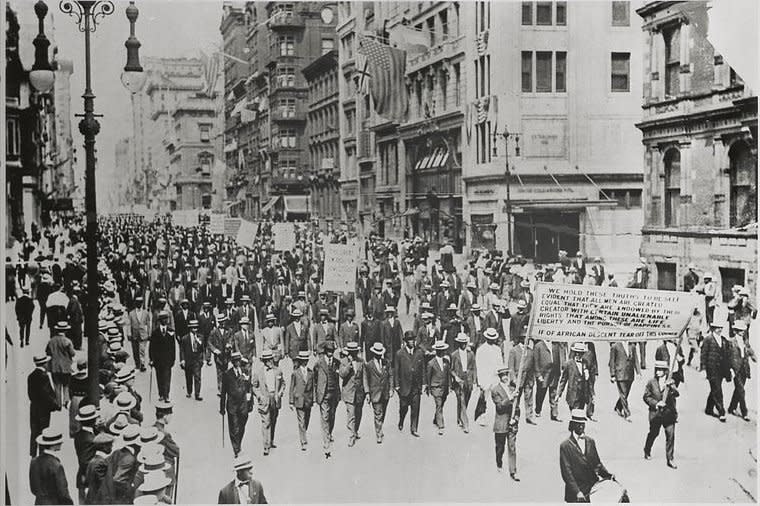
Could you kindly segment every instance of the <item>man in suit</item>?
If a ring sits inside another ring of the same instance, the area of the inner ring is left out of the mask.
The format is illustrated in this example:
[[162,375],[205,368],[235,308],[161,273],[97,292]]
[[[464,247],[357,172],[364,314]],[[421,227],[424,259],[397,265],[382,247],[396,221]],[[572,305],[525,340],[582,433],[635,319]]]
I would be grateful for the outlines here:
[[508,448],[508,461],[510,477],[515,481],[521,481],[517,476],[516,461],[516,438],[518,430],[519,412],[519,406],[513,406],[517,392],[517,388],[514,382],[510,381],[509,367],[502,367],[497,372],[500,381],[491,387],[491,396],[495,406],[495,414],[493,430],[494,434],[496,454],[496,463],[498,472],[502,472],[503,456],[505,449],[505,443]]
[[300,350],[294,362],[294,366],[290,381],[289,404],[291,409],[296,411],[299,433],[300,442],[302,451],[306,450],[307,442],[307,434],[312,406],[314,401],[314,372],[306,367],[311,354],[306,350]]
[[[736,416],[740,416],[744,421],[749,421],[748,412],[745,399],[745,381],[751,377],[751,373],[749,360],[756,362],[755,352],[746,343],[745,338],[747,327],[747,323],[743,320],[736,320],[734,323],[734,329],[735,333],[730,351],[730,362],[734,375],[734,391],[728,408],[728,412]],[[740,412],[736,411],[738,408]]]
[[168,401],[170,393],[171,381],[171,369],[175,363],[176,355],[176,349],[174,333],[167,325],[168,319],[168,313],[162,310],[159,314],[159,325],[150,336],[149,349],[150,366],[156,368],[156,378],[158,389],[159,400]]
[[36,442],[42,450],[39,456],[34,456],[30,462],[29,477],[30,489],[35,498],[35,504],[74,504],[69,492],[64,468],[58,456],[63,442],[63,437],[61,433],[52,428],[45,428],[37,438]]
[[601,262],[601,257],[596,257],[593,264],[591,268],[591,272],[594,278],[596,286],[601,286],[605,279],[605,271],[604,267]]
[[438,429],[438,434],[443,435],[445,426],[443,415],[443,408],[449,392],[450,378],[450,359],[446,353],[449,347],[444,341],[436,341],[432,347],[436,355],[428,361],[426,373],[427,382],[426,385],[426,393],[428,396],[433,395],[435,406],[434,423]]
[[368,401],[372,404],[374,415],[374,425],[377,443],[382,443],[384,437],[383,426],[389,400],[392,392],[390,383],[391,381],[390,368],[388,362],[383,358],[386,350],[382,343],[375,343],[370,349],[373,358],[364,366],[364,380],[365,384],[364,389],[368,395]]
[[263,280],[262,274],[259,271],[256,275],[255,281],[251,287],[251,296],[253,304],[258,313],[259,319],[263,316],[261,313],[264,306],[270,294],[270,292],[266,284]]
[[119,447],[107,459],[107,469],[103,485],[106,496],[112,499],[111,504],[132,504],[135,495],[134,480],[139,466],[136,456],[139,450],[139,443],[140,427],[135,424],[129,424],[121,433],[119,440]]
[[261,419],[262,435],[265,457],[269,454],[271,448],[276,448],[274,441],[277,420],[285,387],[284,377],[281,371],[274,363],[272,350],[264,350],[261,354],[263,366],[256,371],[253,376],[252,387],[253,393],[257,401],[258,409]]
[[595,407],[595,387],[596,379],[598,376],[598,361],[594,342],[589,341],[585,343],[586,347],[586,351],[583,357],[583,361],[589,373],[589,377],[587,383],[587,393],[588,397],[586,409],[587,419],[593,421],[597,421],[594,417]]
[[267,500],[261,483],[253,478],[252,470],[253,466],[251,459],[247,458],[237,457],[233,467],[237,477],[220,490],[218,500],[218,504],[267,504]]
[[234,304],[235,288],[233,282],[232,284],[226,276],[222,276],[221,281],[221,285],[219,289],[219,299],[220,309],[222,309],[221,304],[227,304],[227,300],[232,300],[233,306]]
[[364,314],[368,314],[368,305],[371,295],[374,290],[374,282],[369,276],[368,270],[363,266],[359,268],[359,276],[356,282],[356,292],[357,298],[362,302],[362,310]]
[[182,281],[181,277],[177,277],[174,281],[174,285],[169,289],[168,294],[168,300],[169,304],[173,311],[177,311],[181,305],[181,301],[185,300],[185,291],[184,286],[181,285]]
[[[535,372],[535,362],[534,351],[532,347],[527,347],[524,343],[524,337],[518,336],[515,341],[515,345],[509,350],[507,365],[510,381],[516,385],[518,389],[522,388],[522,395],[524,403],[526,423],[535,425],[534,414],[534,388],[536,383]],[[525,353],[525,363],[521,364]]]
[[308,327],[302,322],[301,318],[303,314],[301,310],[296,307],[291,314],[292,320],[285,329],[285,348],[291,359],[295,359],[298,355],[300,351],[304,350],[312,352],[311,343],[308,337]]
[[174,319],[175,326],[174,328],[177,339],[181,338],[183,336],[187,335],[188,331],[188,322],[192,319],[196,319],[195,314],[190,310],[188,299],[182,298],[180,302],[179,309],[175,312]]
[[186,382],[186,397],[190,398],[194,391],[196,400],[203,400],[200,394],[201,382],[201,373],[204,360],[204,349],[202,340],[198,333],[199,323],[195,318],[188,322],[188,334],[182,337],[179,345],[180,357],[180,366],[184,370]]
[[73,344],[66,334],[71,330],[68,321],[62,320],[55,323],[53,335],[46,347],[46,354],[51,357],[50,367],[57,397],[60,406],[68,406],[69,400],[69,388],[73,359],[76,353]]
[[328,308],[321,308],[319,311],[319,321],[312,326],[312,349],[318,349],[325,341],[336,341],[336,334],[334,325],[329,320],[330,314]]
[[428,312],[422,313],[422,320],[423,324],[418,331],[417,340],[417,345],[426,355],[430,355],[434,354],[433,345],[441,339],[440,333],[434,323],[434,315]]
[[205,359],[207,365],[211,365],[210,352],[208,345],[210,333],[216,326],[216,318],[212,311],[212,303],[209,301],[203,301],[201,305],[201,310],[198,314],[197,320],[199,325],[198,332],[202,341]]
[[266,350],[271,350],[273,354],[275,363],[278,363],[280,359],[284,357],[283,332],[281,327],[275,325],[277,318],[272,314],[270,313],[266,315],[265,320],[266,326],[262,328],[260,333],[261,337],[261,348],[262,352]]
[[520,299],[517,303],[517,313],[511,315],[510,324],[510,338],[513,343],[517,342],[520,337],[524,341],[527,334],[527,328],[530,316],[527,310],[527,301]]
[[[368,303],[367,312],[366,310],[365,315],[372,314],[374,319],[378,321],[382,320],[385,306],[381,291],[383,287],[379,283],[373,287],[373,293],[370,298]],[[365,339],[365,344],[370,347],[370,344],[367,344]]]
[[476,350],[484,342],[483,331],[486,329],[483,318],[481,314],[481,306],[475,301],[470,308],[470,313],[466,320],[465,324],[470,341],[472,349]]
[[221,394],[222,378],[223,373],[227,370],[227,367],[233,347],[232,337],[233,335],[229,327],[228,319],[225,314],[220,314],[217,319],[217,326],[212,329],[209,335],[208,343],[208,348],[214,359],[217,381],[218,396]]
[[247,372],[250,376],[253,359],[256,355],[255,337],[250,328],[250,320],[244,316],[239,319],[239,330],[233,334],[233,348],[241,353],[242,357],[247,361]]
[[722,381],[732,381],[732,374],[730,362],[730,344],[722,335],[727,320],[715,317],[710,323],[710,331],[703,341],[700,356],[700,370],[704,372],[710,388],[710,392],[706,401],[705,414],[716,417],[715,411],[721,423],[726,421],[723,398]]
[[417,338],[413,332],[407,331],[404,335],[405,346],[396,352],[393,369],[395,388],[399,396],[399,416],[398,429],[402,430],[407,411],[411,408],[410,421],[410,429],[412,436],[419,437],[418,430],[420,399],[425,379],[426,368],[425,353],[415,345]]
[[333,432],[335,420],[335,412],[340,399],[339,370],[339,362],[333,357],[336,345],[331,341],[326,341],[314,368],[316,384],[315,389],[315,401],[320,407],[323,447],[326,459],[331,456],[331,447],[333,440]]
[[84,404],[78,409],[78,413],[75,417],[80,424],[80,428],[74,436],[74,445],[79,465],[76,477],[76,484],[79,494],[79,504],[85,504],[86,490],[86,473],[89,463],[95,455],[96,447],[94,442],[95,434],[94,426],[98,416],[95,406],[91,404]]
[[477,376],[475,358],[474,353],[468,348],[469,338],[466,333],[459,333],[454,340],[458,348],[451,353],[451,375],[452,387],[456,395],[457,403],[457,420],[458,426],[462,428],[465,433],[469,433],[469,423],[467,415],[467,409],[473,389],[477,384]]
[[655,360],[664,362],[675,367],[670,377],[674,380],[676,388],[684,381],[683,366],[685,358],[681,349],[677,345],[674,339],[663,340],[661,345],[655,350]]
[[31,293],[29,286],[23,288],[21,296],[16,300],[15,307],[15,313],[17,318],[19,329],[19,335],[20,347],[23,348],[25,344],[29,345],[30,332],[34,309],[34,303],[30,295]]
[[251,300],[250,296],[246,293],[241,296],[239,300],[239,306],[236,312],[238,321],[244,317],[248,318],[248,319],[254,329],[257,322],[257,317],[255,308],[251,304]]
[[100,432],[93,438],[93,444],[95,448],[95,452],[88,464],[85,473],[85,480],[86,492],[84,500],[79,503],[91,505],[98,504],[106,504],[111,501],[103,495],[102,485],[107,471],[107,458],[111,454],[114,436],[106,432]]
[[381,324],[381,339],[384,346],[389,352],[391,356],[395,356],[395,354],[401,347],[402,343],[403,331],[400,323],[396,316],[396,308],[389,304],[385,309],[385,314],[386,318]]
[[341,389],[341,397],[346,406],[347,416],[347,427],[349,431],[349,439],[348,446],[352,448],[359,437],[358,433],[362,417],[363,403],[366,396],[364,381],[366,364],[358,355],[361,349],[357,341],[349,341],[345,345],[338,372],[342,382]]
[[617,382],[619,397],[615,406],[615,411],[623,418],[630,422],[630,410],[628,404],[628,397],[634,378],[634,374],[640,375],[640,366],[637,357],[636,343],[630,343],[616,342],[611,345],[609,363],[611,382]]
[[568,425],[570,436],[560,444],[560,465],[561,475],[565,484],[564,501],[572,503],[589,502],[589,496],[591,489],[599,479],[614,479],[614,475],[610,473],[602,463],[599,457],[594,439],[585,434],[586,417],[583,410],[572,410],[571,415],[571,420]]
[[34,357],[35,368],[29,375],[27,380],[28,392],[30,403],[30,456],[37,457],[37,438],[50,423],[50,413],[62,409],[55,394],[52,376],[49,371],[50,356],[45,355],[39,355]]
[[648,406],[649,416],[649,431],[646,438],[644,449],[644,459],[651,460],[651,448],[660,431],[660,427],[664,429],[666,440],[666,457],[667,467],[677,469],[674,458],[675,425],[677,420],[676,399],[679,395],[674,379],[667,377],[670,366],[668,362],[661,360],[655,360],[655,376],[646,383],[643,399]]
[[129,312],[130,326],[130,340],[132,344],[132,356],[136,367],[142,371],[146,371],[146,357],[147,345],[151,332],[150,313],[143,307],[143,297],[139,294],[135,299],[135,303],[134,308]]
[[373,312],[367,312],[365,315],[365,319],[361,324],[360,338],[364,346],[365,357],[371,356],[370,347],[376,342],[382,342],[382,330],[380,321],[376,319]]
[[585,343],[579,342],[574,342],[571,347],[572,359],[567,361],[562,367],[562,371],[556,396],[559,398],[567,386],[566,400],[570,411],[574,409],[585,409],[588,402],[588,382],[590,378],[590,374],[583,359],[586,352],[586,347]]
[[253,408],[251,396],[250,383],[246,368],[242,367],[242,355],[237,350],[231,353],[232,366],[223,373],[222,386],[220,398],[220,413],[223,417],[226,412],[228,419],[229,435],[235,457],[239,455],[248,417]]
[[535,342],[533,350],[534,358],[536,381],[535,416],[540,418],[544,400],[548,391],[549,395],[550,411],[551,420],[556,421],[562,421],[558,418],[557,395],[557,389],[559,382],[561,371],[562,352],[559,343],[543,340],[539,340]]
[[198,285],[198,281],[193,278],[186,286],[186,292],[187,298],[189,302],[189,307],[192,312],[196,313],[200,311],[202,302]]
[[337,346],[339,350],[344,349],[348,342],[355,342],[361,348],[359,325],[354,320],[355,313],[353,308],[348,308],[345,312],[345,321],[340,326],[338,333]]

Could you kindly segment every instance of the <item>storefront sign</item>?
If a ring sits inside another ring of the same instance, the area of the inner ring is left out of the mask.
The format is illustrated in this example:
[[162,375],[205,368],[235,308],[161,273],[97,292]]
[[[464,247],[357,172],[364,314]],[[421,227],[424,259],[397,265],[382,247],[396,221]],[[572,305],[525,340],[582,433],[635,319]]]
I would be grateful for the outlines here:
[[534,185],[530,186],[522,185],[512,185],[510,189],[510,198],[513,200],[553,200],[577,198],[582,198],[587,196],[580,192],[577,188],[565,186],[561,188],[553,183],[545,185]]
[[562,118],[540,118],[535,119],[527,119],[523,120],[523,128],[524,156],[529,158],[534,157],[552,157],[563,158],[567,156],[567,120]]
[[679,292],[546,283],[541,282],[537,285],[527,334],[532,338],[566,342],[583,341],[625,341],[660,340],[666,337],[675,337],[685,328],[694,310],[700,303],[700,298],[695,294]]

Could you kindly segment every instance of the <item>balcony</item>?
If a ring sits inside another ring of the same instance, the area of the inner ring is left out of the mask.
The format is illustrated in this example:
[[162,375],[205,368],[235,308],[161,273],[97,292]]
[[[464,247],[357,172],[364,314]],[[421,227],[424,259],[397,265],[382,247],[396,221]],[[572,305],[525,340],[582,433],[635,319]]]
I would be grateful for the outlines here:
[[305,24],[304,18],[299,12],[286,11],[282,11],[272,15],[268,23],[270,30],[292,29],[296,28],[299,29],[304,28]]
[[299,102],[298,102],[294,110],[288,110],[286,111],[284,107],[276,106],[272,108],[270,116],[272,121],[285,122],[304,122],[307,118],[305,107]]

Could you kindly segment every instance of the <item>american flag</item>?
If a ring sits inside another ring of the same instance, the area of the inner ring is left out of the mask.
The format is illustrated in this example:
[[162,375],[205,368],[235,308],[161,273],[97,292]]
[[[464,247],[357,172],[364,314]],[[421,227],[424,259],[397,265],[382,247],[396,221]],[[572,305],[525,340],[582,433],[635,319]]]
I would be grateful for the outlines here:
[[408,103],[408,99],[405,81],[405,74],[406,52],[382,43],[371,37],[363,36],[359,40],[359,47],[357,52],[366,56],[368,65],[369,74],[372,78],[370,86],[376,112],[387,119],[398,122],[405,122]]
[[368,69],[368,62],[367,57],[363,54],[357,52],[356,61],[356,73],[354,77],[357,92],[362,95],[365,95],[369,93],[369,85],[370,77]]

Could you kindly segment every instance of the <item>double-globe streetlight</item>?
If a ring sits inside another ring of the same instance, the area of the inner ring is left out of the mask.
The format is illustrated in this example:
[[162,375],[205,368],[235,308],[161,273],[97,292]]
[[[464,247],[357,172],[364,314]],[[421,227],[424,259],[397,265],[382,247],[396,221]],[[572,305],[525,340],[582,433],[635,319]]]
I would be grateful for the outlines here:
[[[95,138],[101,128],[96,118],[102,116],[94,112],[94,96],[91,85],[91,51],[90,34],[95,31],[100,19],[115,12],[112,0],[60,0],[59,7],[61,11],[74,17],[80,31],[84,33],[85,45],[85,70],[84,113],[75,115],[82,118],[78,127],[83,136],[86,156],[85,175],[85,187],[87,282],[85,325],[88,349],[88,400],[97,406],[100,398],[99,376],[100,358],[98,322],[99,314],[99,284],[97,242],[98,234],[95,175]],[[35,61],[29,75],[30,83],[41,94],[49,93],[54,83],[54,73],[48,58],[49,41],[44,32],[44,21],[48,8],[43,0],[38,0],[34,8],[39,21],[39,33],[33,42],[35,49]],[[141,89],[145,81],[145,75],[139,61],[139,51],[140,43],[135,36],[135,25],[139,12],[132,0],[125,12],[130,24],[130,35],[125,44],[127,51],[127,60],[121,79],[124,86],[133,94]]]

